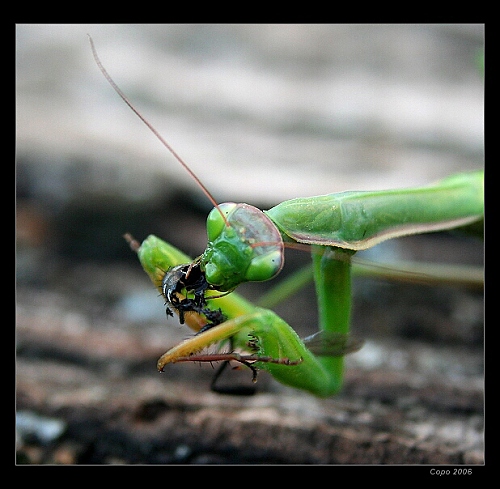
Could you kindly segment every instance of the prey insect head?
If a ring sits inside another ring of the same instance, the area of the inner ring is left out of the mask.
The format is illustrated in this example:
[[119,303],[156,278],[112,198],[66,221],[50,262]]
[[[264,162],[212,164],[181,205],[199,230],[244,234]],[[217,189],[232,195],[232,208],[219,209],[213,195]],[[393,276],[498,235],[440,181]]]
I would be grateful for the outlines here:
[[168,303],[176,304],[179,300],[178,296],[184,288],[188,292],[193,292],[195,302],[200,303],[204,301],[204,293],[210,287],[204,275],[201,271],[198,264],[195,262],[191,264],[184,264],[172,267],[165,274],[162,280],[162,293]]
[[[220,291],[230,291],[243,282],[268,280],[276,276],[283,267],[284,259],[283,251],[284,247],[281,234],[271,220],[262,211],[248,204],[225,203],[212,210],[207,219],[208,246],[200,259],[200,267],[205,273],[207,282]],[[225,218],[221,219],[221,211]]]
[[227,319],[220,309],[211,309],[208,305],[208,300],[220,297],[220,295],[206,297],[207,290],[215,289],[207,282],[204,272],[200,269],[199,259],[193,261],[186,255],[171,245],[153,235],[149,236],[140,244],[128,233],[125,238],[133,250],[137,253],[142,266],[165,300],[167,315],[173,316],[173,312],[178,313],[181,324],[185,323],[194,330],[200,332],[222,323]]
[[173,315],[171,310],[175,310],[179,315],[179,320],[182,325],[185,321],[185,314],[191,312],[205,316],[207,323],[202,329],[206,329],[222,323],[226,319],[220,309],[213,310],[208,307],[205,292],[212,288],[205,278],[205,274],[201,271],[198,260],[190,264],[184,264],[172,267],[165,274],[161,282],[161,290],[164,297],[167,308],[167,315]]

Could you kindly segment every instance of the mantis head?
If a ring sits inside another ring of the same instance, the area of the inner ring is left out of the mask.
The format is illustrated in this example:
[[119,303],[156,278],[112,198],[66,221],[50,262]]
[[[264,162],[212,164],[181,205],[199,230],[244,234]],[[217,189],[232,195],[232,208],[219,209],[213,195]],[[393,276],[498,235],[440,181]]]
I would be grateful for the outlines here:
[[283,267],[284,261],[283,249],[284,245],[280,232],[268,217],[257,208],[247,204],[223,203],[211,211],[207,219],[208,245],[200,260],[201,266],[205,273],[207,281],[220,291],[228,291],[233,289],[241,283],[251,281],[263,281],[271,279],[277,275]]

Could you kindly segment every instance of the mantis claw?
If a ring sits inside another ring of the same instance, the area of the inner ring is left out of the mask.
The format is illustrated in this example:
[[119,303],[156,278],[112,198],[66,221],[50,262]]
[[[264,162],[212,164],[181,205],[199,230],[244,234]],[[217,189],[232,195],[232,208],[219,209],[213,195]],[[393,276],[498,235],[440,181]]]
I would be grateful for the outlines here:
[[303,361],[302,357],[297,360],[291,360],[288,358],[277,359],[266,356],[250,355],[244,355],[236,352],[220,354],[212,354],[192,355],[184,357],[180,357],[176,359],[176,363],[181,362],[209,362],[209,363],[222,361],[228,363],[231,361],[235,361],[251,369],[252,373],[252,382],[255,383],[257,382],[258,369],[255,367],[255,363],[260,362],[291,366],[299,365]]

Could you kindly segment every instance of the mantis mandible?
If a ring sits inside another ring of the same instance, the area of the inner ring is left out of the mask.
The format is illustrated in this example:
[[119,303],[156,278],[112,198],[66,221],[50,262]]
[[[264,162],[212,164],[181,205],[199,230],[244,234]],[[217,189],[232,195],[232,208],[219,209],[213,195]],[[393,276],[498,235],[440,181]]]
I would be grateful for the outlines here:
[[[337,393],[342,387],[345,354],[359,347],[349,336],[351,305],[351,257],[356,251],[366,249],[388,239],[414,234],[450,229],[471,224],[483,218],[483,171],[476,171],[453,175],[427,186],[383,191],[353,191],[285,201],[264,212],[250,205],[231,203],[218,204],[198,178],[156,130],[131,103],[111,78],[101,63],[90,38],[93,55],[102,73],[118,94],[190,174],[214,206],[207,219],[208,244],[203,254],[194,259],[152,234],[139,244],[129,233],[125,237],[133,251],[137,252],[141,265],[165,300],[168,315],[178,314],[181,323],[187,324],[196,334],[167,351],[157,362],[159,372],[171,363],[191,361],[198,362],[238,362],[251,368],[255,382],[258,369],[266,370],[279,382],[324,398]],[[250,281],[263,281],[273,279],[283,267],[283,248],[289,244],[310,245],[319,314],[319,333],[301,340],[294,329],[272,311],[255,305],[233,292],[239,284]],[[215,344],[228,349],[225,353],[199,353]]]

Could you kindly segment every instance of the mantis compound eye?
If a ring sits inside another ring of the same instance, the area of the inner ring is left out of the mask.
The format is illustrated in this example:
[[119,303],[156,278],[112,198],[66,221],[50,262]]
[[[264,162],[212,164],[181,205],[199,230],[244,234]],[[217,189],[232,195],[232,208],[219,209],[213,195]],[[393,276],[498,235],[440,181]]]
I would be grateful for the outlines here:
[[[280,232],[268,217],[257,208],[247,204],[224,203],[212,210],[207,219],[207,231],[209,242],[207,249],[201,258],[201,265],[206,274],[207,281],[217,289],[223,291],[230,290],[241,283],[249,281],[266,281],[276,276],[283,267],[284,259],[283,251],[284,247]],[[221,212],[226,216],[226,222],[222,219]]]

